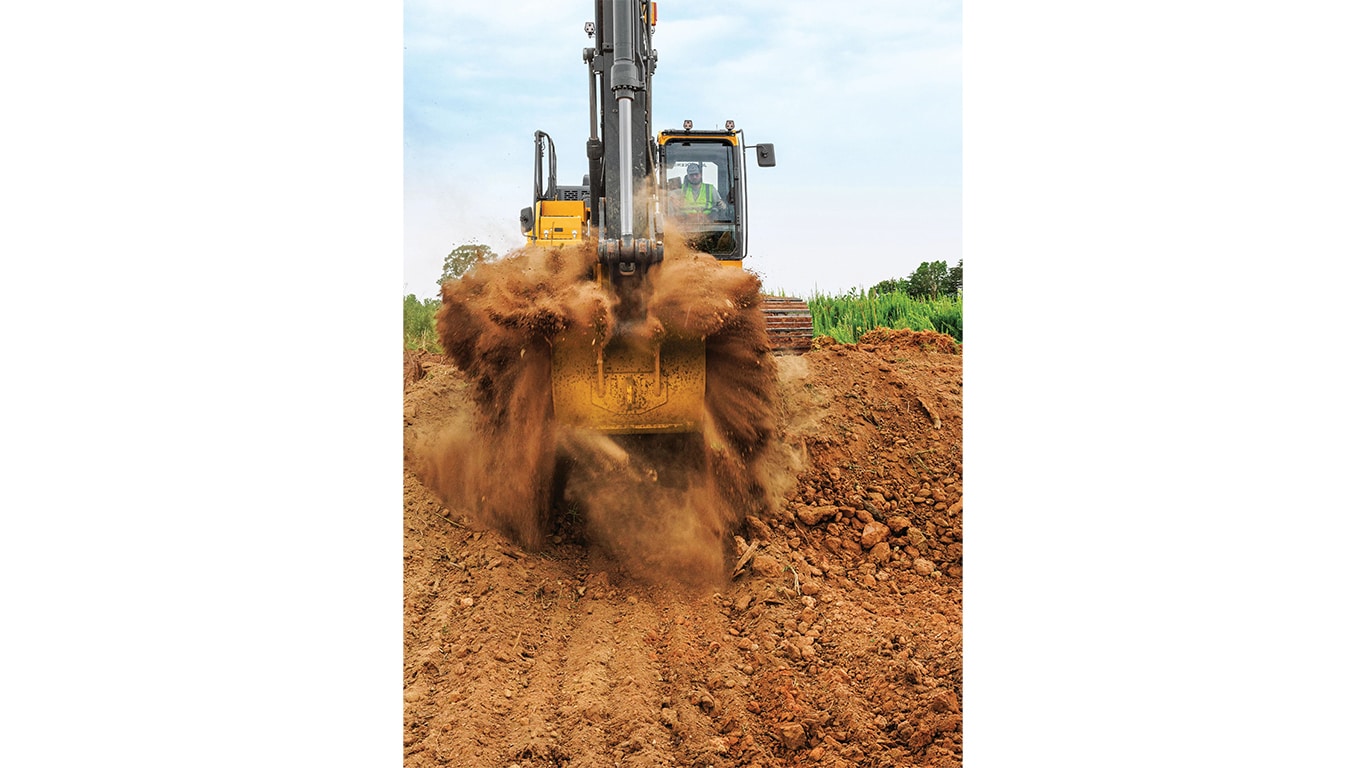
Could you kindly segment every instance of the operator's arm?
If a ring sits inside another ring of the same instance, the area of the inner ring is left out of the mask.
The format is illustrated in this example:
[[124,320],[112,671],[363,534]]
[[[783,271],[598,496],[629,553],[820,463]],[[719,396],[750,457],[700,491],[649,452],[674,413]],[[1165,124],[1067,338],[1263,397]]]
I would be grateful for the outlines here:
[[714,185],[708,185],[711,190],[712,209],[718,211],[723,211],[727,208],[727,203],[718,190]]

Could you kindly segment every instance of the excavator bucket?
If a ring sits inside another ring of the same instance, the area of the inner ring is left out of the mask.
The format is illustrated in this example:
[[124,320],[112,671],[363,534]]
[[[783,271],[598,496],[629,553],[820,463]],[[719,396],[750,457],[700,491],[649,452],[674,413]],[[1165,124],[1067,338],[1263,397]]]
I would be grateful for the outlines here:
[[569,333],[561,335],[553,344],[552,397],[558,422],[610,434],[636,434],[698,431],[702,429],[706,379],[705,340],[667,336],[661,341],[641,344],[618,338],[604,345],[596,343],[591,333]]

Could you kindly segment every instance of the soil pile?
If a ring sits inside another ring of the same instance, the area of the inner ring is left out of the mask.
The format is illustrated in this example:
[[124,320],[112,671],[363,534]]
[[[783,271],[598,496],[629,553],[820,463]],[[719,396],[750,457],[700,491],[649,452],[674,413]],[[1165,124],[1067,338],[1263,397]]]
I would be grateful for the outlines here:
[[[413,353],[405,361],[405,766],[946,766],[961,765],[961,360],[952,341],[933,333],[876,331],[854,346],[823,340],[804,356],[767,358],[751,371],[754,321],[744,310],[748,286],[737,282],[716,308],[728,342],[717,345],[715,376],[733,375],[734,402],[709,403],[711,446],[676,438],[652,438],[656,453],[632,445],[627,462],[602,438],[564,438],[535,386],[546,369],[535,336],[560,323],[604,323],[602,297],[581,294],[582,303],[553,301],[528,314],[526,302],[502,301],[503,316],[478,309],[455,325],[479,331],[447,340],[455,360]],[[525,473],[554,472],[553,454],[566,448],[581,451],[563,492],[537,496]],[[581,280],[554,282],[529,269],[527,291],[586,291]],[[665,290],[655,292],[657,316],[689,302]],[[518,426],[500,440],[488,428]]]

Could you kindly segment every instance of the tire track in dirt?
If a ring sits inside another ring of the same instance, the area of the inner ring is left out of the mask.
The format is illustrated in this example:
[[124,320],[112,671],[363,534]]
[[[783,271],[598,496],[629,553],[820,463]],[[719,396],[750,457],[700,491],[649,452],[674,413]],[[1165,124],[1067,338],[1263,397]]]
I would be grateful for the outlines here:
[[[606,563],[588,567],[595,557],[578,546],[565,544],[540,553],[522,554],[500,534],[460,528],[440,537],[455,540],[456,547],[409,553],[409,571],[420,570],[429,589],[408,595],[409,645],[405,667],[405,699],[409,706],[410,730],[404,741],[408,765],[422,765],[559,765],[583,754],[611,755],[623,766],[673,765],[677,745],[710,728],[691,716],[676,718],[678,672],[668,667],[662,650],[680,637],[672,616],[685,614],[686,604],[643,586],[612,587]],[[438,525],[439,503],[433,500],[426,523],[413,526],[430,536]],[[502,594],[498,601],[483,599],[495,579]],[[436,712],[422,719],[417,712]]]

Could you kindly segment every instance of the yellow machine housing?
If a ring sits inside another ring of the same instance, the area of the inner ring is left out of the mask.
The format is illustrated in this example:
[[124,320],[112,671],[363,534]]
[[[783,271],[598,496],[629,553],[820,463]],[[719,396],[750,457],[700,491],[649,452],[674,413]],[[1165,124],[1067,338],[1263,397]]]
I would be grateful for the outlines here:
[[526,233],[528,245],[537,245],[557,247],[580,242],[586,238],[589,224],[589,210],[585,201],[579,200],[541,200],[536,203],[532,229]]
[[662,146],[675,142],[679,142],[703,135],[707,136],[710,141],[717,143],[727,143],[733,146],[739,146],[740,142],[739,134],[728,131],[724,133],[717,131],[694,131],[690,129],[682,131],[673,129],[660,131],[657,137],[658,144]]

